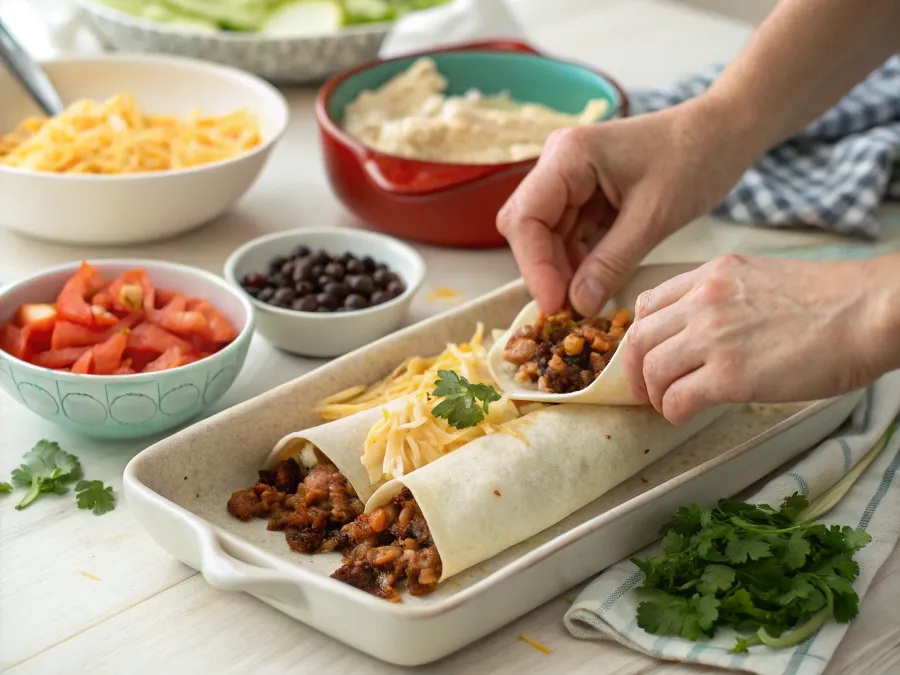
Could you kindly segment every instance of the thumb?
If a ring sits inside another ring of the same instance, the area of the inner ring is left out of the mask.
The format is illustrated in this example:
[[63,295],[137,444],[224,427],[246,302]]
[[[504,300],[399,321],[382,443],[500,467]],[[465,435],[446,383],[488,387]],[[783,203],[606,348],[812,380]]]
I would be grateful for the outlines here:
[[607,302],[631,276],[638,265],[659,241],[653,234],[658,229],[652,225],[652,218],[646,210],[629,206],[636,200],[629,200],[623,207],[610,229],[582,262],[574,275],[569,291],[569,299],[576,311],[584,317],[596,316]]

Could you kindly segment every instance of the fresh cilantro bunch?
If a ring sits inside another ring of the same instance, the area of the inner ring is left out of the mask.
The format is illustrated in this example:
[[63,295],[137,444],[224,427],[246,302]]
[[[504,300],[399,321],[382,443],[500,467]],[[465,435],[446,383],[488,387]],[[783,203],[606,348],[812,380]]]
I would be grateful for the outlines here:
[[446,419],[451,426],[460,429],[475,426],[484,420],[485,416],[489,411],[489,404],[498,400],[502,397],[491,385],[483,384],[472,384],[464,377],[451,370],[439,370],[432,397],[444,397],[432,410],[432,416]]
[[65,494],[68,490],[68,485],[82,476],[82,472],[79,460],[74,456],[63,451],[58,443],[42,440],[24,455],[24,463],[14,470],[11,477],[13,483],[17,486],[27,488],[27,492],[15,508],[21,510],[34,502],[41,493]]
[[809,512],[807,499],[797,493],[787,498],[778,510],[766,505],[755,505],[733,500],[720,500],[714,509],[702,509],[695,504],[682,508],[661,528],[662,552],[652,558],[632,560],[645,574],[637,616],[638,625],[648,633],[683,637],[692,640],[713,636],[717,628],[728,625],[742,632],[754,631],[757,635],[738,639],[733,651],[746,651],[749,646],[763,643],[773,647],[794,646],[816,631],[830,616],[839,622],[849,622],[857,615],[859,599],[851,584],[859,575],[859,566],[852,556],[872,539],[864,530],[806,522],[797,517]]

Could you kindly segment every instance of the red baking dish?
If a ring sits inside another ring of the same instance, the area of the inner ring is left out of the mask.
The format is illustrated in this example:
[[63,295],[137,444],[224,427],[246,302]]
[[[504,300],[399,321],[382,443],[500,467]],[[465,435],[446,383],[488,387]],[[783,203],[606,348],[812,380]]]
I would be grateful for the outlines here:
[[566,112],[578,112],[590,98],[606,97],[611,103],[608,118],[628,115],[628,99],[622,88],[609,77],[578,64],[546,57],[525,43],[513,41],[490,41],[465,44],[445,49],[417,53],[398,58],[374,61],[338,75],[326,83],[317,96],[316,113],[326,170],[333,190],[346,207],[372,228],[404,238],[441,246],[476,248],[500,247],[506,243],[495,226],[496,214],[537,160],[487,165],[470,165],[419,161],[382,153],[361,144],[340,127],[344,108],[361,90],[376,88],[423,56],[433,57],[448,81],[448,94],[456,94],[474,88],[489,94],[507,90],[514,99],[540,102]]

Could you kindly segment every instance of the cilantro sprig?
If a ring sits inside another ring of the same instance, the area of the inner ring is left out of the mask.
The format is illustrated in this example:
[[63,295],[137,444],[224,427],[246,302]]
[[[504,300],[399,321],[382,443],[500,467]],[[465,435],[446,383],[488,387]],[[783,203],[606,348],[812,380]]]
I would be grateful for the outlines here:
[[432,396],[444,398],[432,410],[432,416],[446,419],[451,426],[460,429],[475,426],[484,420],[485,416],[489,411],[490,403],[500,400],[501,396],[491,385],[471,383],[464,377],[451,370],[439,370]]
[[14,470],[11,477],[13,483],[17,486],[26,488],[27,492],[15,508],[20,510],[30,505],[43,493],[65,494],[68,490],[68,485],[82,476],[80,461],[74,456],[63,451],[58,443],[42,440],[24,455],[24,463]]
[[651,634],[674,636],[694,640],[713,636],[719,627],[728,626],[750,635],[738,638],[732,652],[743,652],[760,643],[775,648],[795,646],[814,633],[829,619],[846,624],[857,615],[859,599],[852,586],[860,571],[853,554],[867,545],[872,537],[861,529],[812,522],[834,506],[883,449],[897,427],[895,422],[853,470],[814,503],[796,493],[785,499],[779,509],[723,498],[714,508],[702,509],[696,504],[680,508],[661,529],[662,553],[646,559],[631,559],[646,575],[639,591],[642,597],[637,610],[637,625]]
[[91,509],[95,514],[100,515],[114,509],[116,504],[113,488],[103,485],[102,481],[95,480],[91,481],[80,480],[84,474],[78,458],[62,450],[58,443],[40,439],[24,456],[22,464],[12,471],[11,478],[12,484],[0,481],[0,494],[10,493],[16,487],[25,489],[26,492],[15,508],[19,510],[26,508],[37,500],[43,494],[66,494],[71,484],[76,482],[76,502],[79,509]]

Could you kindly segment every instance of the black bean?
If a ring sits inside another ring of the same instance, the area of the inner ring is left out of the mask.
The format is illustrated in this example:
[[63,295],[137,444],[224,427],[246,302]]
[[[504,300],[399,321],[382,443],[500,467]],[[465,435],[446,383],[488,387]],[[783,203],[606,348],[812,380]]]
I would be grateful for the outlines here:
[[344,301],[344,306],[349,309],[363,309],[369,306],[369,302],[362,296],[358,294],[349,294]]
[[292,305],[293,310],[308,312],[315,312],[318,308],[318,303],[314,295],[308,295],[302,298],[295,299]]
[[370,256],[365,256],[362,260],[366,272],[371,273],[375,271],[376,267],[376,263],[374,259]]
[[390,295],[387,291],[379,290],[372,293],[371,304],[374,305],[382,304],[392,299]]
[[314,264],[308,258],[302,260],[295,264],[292,277],[294,282],[306,281],[310,282],[315,279],[313,272]]
[[341,281],[345,275],[345,267],[338,262],[331,262],[326,265],[324,269],[324,274],[332,277],[336,281]]
[[336,297],[329,293],[323,292],[316,295],[315,298],[321,308],[324,307],[331,311],[332,311],[338,307],[339,303]]
[[326,285],[335,281],[329,276],[323,274],[317,278],[316,282],[316,286],[319,290],[323,290]]
[[346,272],[354,274],[362,274],[366,272],[365,266],[363,262],[357,259],[353,259],[346,263]]
[[313,284],[307,281],[299,281],[295,283],[294,289],[297,295],[301,297],[309,294],[313,292]]
[[354,275],[347,277],[346,282],[350,289],[354,292],[367,297],[373,293],[375,289],[374,283],[371,277],[367,275]]
[[267,302],[271,300],[274,295],[275,291],[270,285],[261,289],[257,295],[257,299],[263,302]]
[[244,289],[248,294],[254,297],[258,296],[259,292],[263,289],[261,289],[257,287],[249,286],[245,286]]
[[333,295],[340,301],[347,297],[350,293],[350,289],[345,282],[333,281],[323,285],[323,292]]
[[401,295],[405,289],[404,285],[401,281],[397,280],[393,280],[387,285],[386,290],[391,296],[391,297],[395,297]]
[[292,287],[284,286],[275,291],[273,298],[273,302],[288,305],[295,299],[295,293]]
[[324,265],[331,261],[331,256],[324,249],[320,249],[314,253],[311,257],[313,261],[317,264]]
[[259,273],[251,273],[246,275],[245,275],[242,281],[242,285],[246,288],[252,287],[261,288],[265,285],[266,281],[264,276]]
[[378,269],[373,273],[372,278],[376,285],[382,288],[386,288],[389,283],[397,279],[397,276],[393,273],[386,269]]
[[270,260],[269,268],[272,273],[278,272],[286,261],[286,258],[283,256],[277,256]]
[[324,271],[324,265],[318,263],[313,265],[311,272],[312,272],[312,278],[316,279],[323,275]]
[[387,270],[389,269],[387,264],[383,263],[377,263],[375,266],[375,270]]
[[355,257],[352,253],[346,252],[337,259],[341,264],[346,266],[349,261],[355,259]]
[[291,278],[295,267],[295,260],[287,260],[283,265],[281,269],[281,273],[285,275],[286,277]]
[[269,284],[270,284],[276,287],[280,287],[288,285],[288,278],[284,274],[280,273],[272,274],[269,278]]
[[302,244],[297,246],[292,250],[291,255],[296,258],[304,258],[310,254],[310,250],[308,246]]

